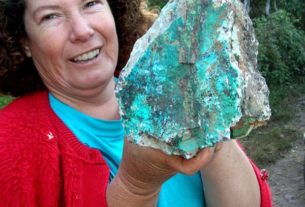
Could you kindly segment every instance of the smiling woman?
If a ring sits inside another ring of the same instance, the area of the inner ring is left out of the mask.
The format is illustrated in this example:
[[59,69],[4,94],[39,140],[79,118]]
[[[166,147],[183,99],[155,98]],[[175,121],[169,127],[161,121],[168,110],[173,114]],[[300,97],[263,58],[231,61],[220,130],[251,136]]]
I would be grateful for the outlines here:
[[[46,89],[33,63],[33,59],[26,57],[30,55],[28,50],[24,47],[24,42],[20,41],[22,39],[27,36],[23,19],[24,13],[24,7],[25,1],[15,0],[1,0],[0,3],[0,29],[0,43],[1,47],[0,54],[0,92],[4,94],[9,94],[15,96],[23,95],[37,90]],[[114,0],[109,2],[110,7],[116,23],[116,28],[120,47],[118,60],[116,70],[117,75],[127,61],[131,50],[135,41],[144,34],[147,29],[152,23],[157,14],[147,11],[146,12],[145,2],[140,0],[126,1]],[[107,2],[104,0],[102,1],[82,1],[82,9],[88,13],[96,8],[98,2]],[[47,13],[41,20],[45,26],[47,23],[50,27],[50,20],[58,22],[57,18],[60,13]],[[53,38],[55,38],[53,35],[48,37],[47,42],[54,43]],[[34,1],[38,3],[43,1]],[[80,58],[87,58],[84,56]]]
[[[112,78],[116,67],[118,55],[118,41],[114,19],[112,15],[111,10],[106,1],[80,1],[76,3],[73,1],[64,1],[28,0],[26,9],[24,15],[26,37],[22,40],[28,57],[31,57],[44,84],[55,96],[64,102],[79,109],[77,102],[73,97],[79,97],[76,99],[86,99],[94,97],[106,88],[106,93],[112,93],[110,81],[114,82]],[[48,41],[51,36],[53,41]]]

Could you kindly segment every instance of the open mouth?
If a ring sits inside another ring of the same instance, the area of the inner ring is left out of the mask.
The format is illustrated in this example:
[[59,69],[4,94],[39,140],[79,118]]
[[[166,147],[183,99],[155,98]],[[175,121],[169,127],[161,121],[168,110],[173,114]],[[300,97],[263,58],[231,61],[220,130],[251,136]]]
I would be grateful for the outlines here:
[[77,63],[82,63],[90,61],[96,58],[99,54],[101,50],[102,49],[98,48],[82,54],[76,57],[71,59],[72,62]]

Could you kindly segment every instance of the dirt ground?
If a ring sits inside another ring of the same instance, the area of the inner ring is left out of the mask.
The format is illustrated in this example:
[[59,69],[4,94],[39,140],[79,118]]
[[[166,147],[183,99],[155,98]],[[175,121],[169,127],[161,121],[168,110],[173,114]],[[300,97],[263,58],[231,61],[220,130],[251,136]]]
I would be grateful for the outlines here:
[[274,164],[265,167],[269,172],[269,182],[272,190],[274,207],[305,207],[305,194],[304,171],[305,142],[305,97],[301,97],[295,104],[297,108],[298,112],[295,117],[294,122],[297,129],[301,130],[303,136],[298,138],[296,142],[294,142],[292,148],[284,157],[279,160]]

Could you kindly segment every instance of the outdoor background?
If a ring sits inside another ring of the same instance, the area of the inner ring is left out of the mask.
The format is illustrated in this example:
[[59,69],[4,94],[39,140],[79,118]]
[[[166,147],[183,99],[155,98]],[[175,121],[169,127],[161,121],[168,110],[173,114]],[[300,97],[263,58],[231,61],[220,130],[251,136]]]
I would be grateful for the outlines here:
[[[259,166],[273,169],[272,164],[287,156],[292,150],[299,149],[302,144],[305,137],[305,0],[244,0],[245,7],[249,14],[253,22],[259,43],[258,68],[265,78],[270,90],[270,102],[272,111],[272,115],[271,119],[267,125],[255,130],[247,137],[240,140],[246,148],[248,154]],[[299,180],[294,179],[301,187],[299,186],[300,193],[293,195],[286,193],[280,196],[287,200],[288,204],[276,200],[278,206],[298,206],[293,199],[298,199],[303,196],[304,202],[299,206],[305,206],[305,196],[303,177],[303,166],[304,152],[299,150],[302,157],[302,173],[298,168],[297,175],[293,174],[292,177],[297,176],[302,177],[301,185]],[[148,0],[149,8],[155,8],[159,10],[166,4],[167,0]],[[0,108],[4,106],[13,99],[9,96],[4,96],[0,94]],[[274,181],[270,184],[279,185],[279,188],[274,187],[275,194],[282,190],[281,186],[288,186],[285,184],[276,184],[281,177],[274,177]],[[294,159],[301,159],[293,157],[287,163],[293,163]],[[279,171],[282,164],[273,170]],[[296,117],[299,117],[299,121],[296,121]],[[291,181],[286,180],[287,183]]]

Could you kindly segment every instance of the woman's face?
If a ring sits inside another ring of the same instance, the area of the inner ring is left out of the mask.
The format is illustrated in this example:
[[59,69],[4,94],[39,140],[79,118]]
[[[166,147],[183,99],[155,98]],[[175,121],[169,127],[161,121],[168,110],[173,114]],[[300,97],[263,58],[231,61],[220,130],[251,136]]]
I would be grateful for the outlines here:
[[42,79],[49,90],[57,94],[61,94],[65,96],[78,96],[99,92],[112,80],[118,57],[118,42],[114,20],[109,6],[106,0],[26,0],[25,14],[24,18],[27,37],[25,41],[25,48],[29,50],[29,54],[33,59],[35,65]]

